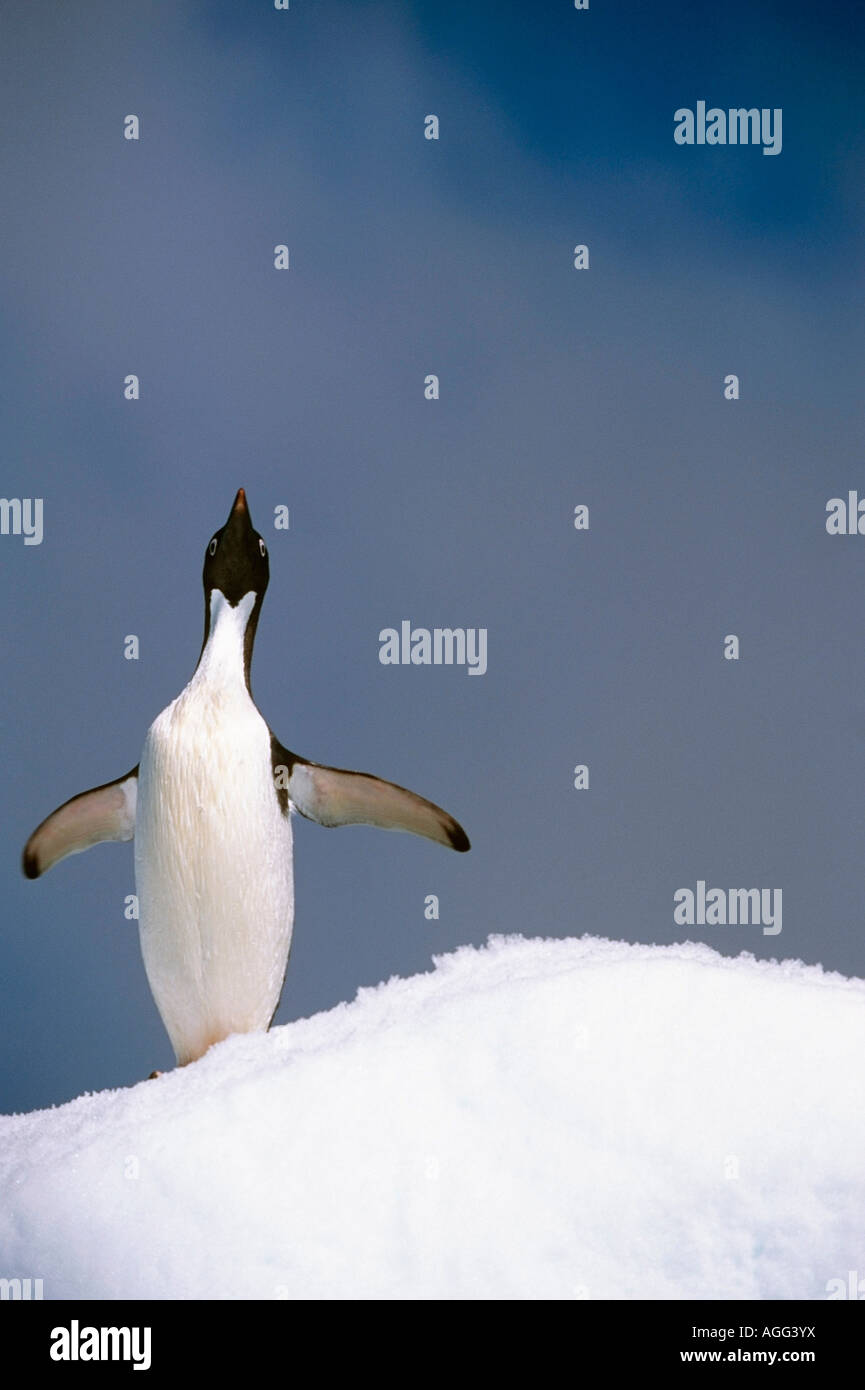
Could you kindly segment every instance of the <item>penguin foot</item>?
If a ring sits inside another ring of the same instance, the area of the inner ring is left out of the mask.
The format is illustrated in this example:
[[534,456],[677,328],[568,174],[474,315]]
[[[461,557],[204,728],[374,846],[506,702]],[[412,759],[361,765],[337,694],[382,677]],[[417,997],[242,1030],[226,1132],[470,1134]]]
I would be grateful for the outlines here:
[[153,1070],[149,1075],[147,1079],[156,1079],[162,1075],[163,1075],[163,1072],[159,1070]]

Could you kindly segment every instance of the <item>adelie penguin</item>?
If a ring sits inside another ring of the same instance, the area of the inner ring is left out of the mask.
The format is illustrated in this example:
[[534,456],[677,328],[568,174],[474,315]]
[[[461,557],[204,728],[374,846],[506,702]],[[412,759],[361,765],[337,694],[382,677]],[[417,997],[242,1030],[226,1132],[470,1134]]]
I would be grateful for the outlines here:
[[233,1033],[267,1030],[277,1009],[286,969],[294,919],[291,809],[326,827],[360,823],[418,834],[461,852],[470,848],[463,828],[440,807],[401,787],[368,774],[332,768],[301,758],[281,745],[253,703],[250,684],[252,650],[269,574],[268,550],[251,522],[244,490],[239,490],[226,524],[209,539],[204,560],[205,623],[202,650],[190,683],[150,726],[139,764],[124,776],[76,796],[55,810],[32,834],[23,852],[24,874],[35,879],[60,860],[103,841],[135,841],[135,870],[142,955],[154,998],[181,1066],[200,1057],[211,1045]]

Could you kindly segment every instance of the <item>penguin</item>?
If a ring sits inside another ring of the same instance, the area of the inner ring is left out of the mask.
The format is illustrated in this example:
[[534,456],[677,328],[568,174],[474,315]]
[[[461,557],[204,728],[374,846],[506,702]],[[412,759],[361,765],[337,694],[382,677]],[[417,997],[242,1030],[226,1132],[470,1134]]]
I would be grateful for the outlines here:
[[120,778],[77,795],[52,812],[32,833],[22,853],[23,874],[35,879],[64,858],[104,841],[134,841],[141,952],[152,994],[181,1067],[199,1058],[215,1043],[234,1033],[267,1031],[278,1006],[286,972],[294,922],[292,812],[329,828],[360,823],[417,834],[462,853],[471,848],[465,830],[442,808],[404,788],[372,775],[318,764],[293,753],[278,740],[253,701],[250,679],[253,646],[269,575],[268,547],[253,527],[244,488],[240,488],[225,525],[208,540],[204,560],[204,635],[198,662],[189,683],[149,726],[139,763]]

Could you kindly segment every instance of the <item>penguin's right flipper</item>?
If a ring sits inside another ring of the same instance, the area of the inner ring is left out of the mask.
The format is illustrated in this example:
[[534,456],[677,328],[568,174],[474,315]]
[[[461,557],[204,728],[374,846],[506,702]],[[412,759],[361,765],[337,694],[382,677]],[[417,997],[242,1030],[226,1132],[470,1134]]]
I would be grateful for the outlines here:
[[81,852],[102,841],[128,841],[134,837],[137,799],[138,770],[137,766],[121,778],[77,795],[59,807],[41,823],[29,838],[22,855],[22,870],[29,879],[37,878],[56,863],[69,855]]
[[271,732],[271,747],[274,775],[288,773],[286,796],[304,817],[326,827],[363,824],[416,834],[463,853],[471,847],[468,836],[456,820],[439,806],[407,789],[369,774],[326,766],[306,760],[284,748]]

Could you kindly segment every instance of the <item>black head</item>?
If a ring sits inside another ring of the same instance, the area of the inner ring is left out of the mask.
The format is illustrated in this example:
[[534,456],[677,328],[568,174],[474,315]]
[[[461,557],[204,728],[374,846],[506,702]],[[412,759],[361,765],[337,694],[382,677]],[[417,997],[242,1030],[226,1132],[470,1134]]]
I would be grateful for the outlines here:
[[257,595],[245,631],[244,650],[246,673],[248,685],[253,641],[263,598],[269,582],[269,560],[266,546],[261,536],[253,528],[244,489],[239,488],[225,525],[214,533],[207,546],[204,559],[203,578],[205,597],[205,622],[203,650],[207,643],[210,629],[211,597],[214,590],[219,590],[232,608],[251,592]]
[[240,488],[226,523],[209,541],[205,554],[203,576],[205,595],[208,600],[212,589],[219,589],[233,608],[251,590],[261,599],[269,583],[269,563],[265,542],[252,526],[244,489]]

